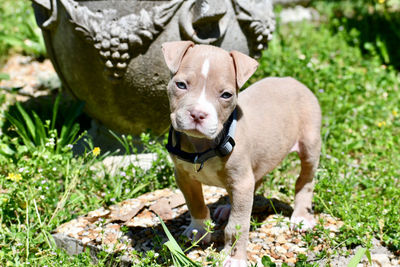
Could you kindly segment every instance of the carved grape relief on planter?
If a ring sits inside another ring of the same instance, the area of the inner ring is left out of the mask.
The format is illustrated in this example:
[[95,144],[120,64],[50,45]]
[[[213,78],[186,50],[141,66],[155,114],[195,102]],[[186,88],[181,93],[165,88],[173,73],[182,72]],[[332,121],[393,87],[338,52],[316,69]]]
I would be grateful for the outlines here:
[[[86,41],[94,45],[105,65],[107,73],[110,77],[118,79],[122,77],[126,70],[130,60],[146,48],[165,27],[184,0],[174,0],[169,3],[153,7],[151,10],[142,9],[139,14],[130,14],[119,18],[116,9],[105,9],[95,12],[73,0],[59,0],[71,18],[70,21],[75,26],[75,30],[81,33]],[[57,20],[55,12],[57,12],[57,6],[52,6],[53,13],[51,23]],[[48,22],[43,26],[50,26]]]

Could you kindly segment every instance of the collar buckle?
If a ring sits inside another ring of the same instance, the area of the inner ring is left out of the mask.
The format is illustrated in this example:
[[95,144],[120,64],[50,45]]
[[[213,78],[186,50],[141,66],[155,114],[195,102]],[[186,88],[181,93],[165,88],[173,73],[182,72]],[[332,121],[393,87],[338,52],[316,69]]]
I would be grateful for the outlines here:
[[231,153],[235,144],[235,142],[231,135],[227,135],[223,141],[216,149],[216,153],[219,157],[223,157]]

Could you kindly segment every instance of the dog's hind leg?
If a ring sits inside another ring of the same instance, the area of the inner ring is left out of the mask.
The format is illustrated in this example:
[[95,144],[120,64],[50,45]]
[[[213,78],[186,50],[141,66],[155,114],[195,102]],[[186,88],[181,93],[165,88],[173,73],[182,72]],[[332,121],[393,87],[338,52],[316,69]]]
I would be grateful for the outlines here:
[[312,199],[314,184],[313,179],[318,167],[321,147],[321,140],[319,130],[319,124],[312,129],[305,129],[303,137],[299,142],[299,149],[298,153],[301,161],[301,171],[295,186],[295,197],[294,210],[291,218],[292,228],[300,230],[305,230],[313,228],[315,225],[315,221],[312,214]]

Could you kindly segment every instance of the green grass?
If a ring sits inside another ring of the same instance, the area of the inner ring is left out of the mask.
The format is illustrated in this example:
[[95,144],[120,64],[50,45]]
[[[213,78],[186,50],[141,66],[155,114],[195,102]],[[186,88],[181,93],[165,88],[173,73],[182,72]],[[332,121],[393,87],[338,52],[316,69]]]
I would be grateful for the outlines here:
[[[250,81],[253,82],[266,76],[293,76],[308,86],[319,99],[323,114],[322,136],[323,144],[320,167],[317,175],[314,199],[315,211],[332,214],[345,222],[339,234],[330,240],[332,247],[353,247],[360,244],[367,248],[372,237],[379,239],[394,252],[400,253],[400,214],[400,77],[396,60],[398,55],[391,49],[397,37],[384,35],[378,38],[371,33],[365,38],[367,32],[363,24],[351,23],[352,11],[360,9],[359,2],[342,6],[317,2],[313,4],[325,15],[325,22],[317,23],[306,22],[280,26],[268,48],[263,54],[258,71]],[[75,120],[68,122],[66,118],[56,116],[52,125],[54,111],[37,119],[29,109],[25,113],[15,107],[9,113],[30,125],[13,123],[4,110],[0,110],[0,124],[3,128],[0,141],[0,266],[86,266],[91,265],[89,253],[71,257],[55,247],[50,232],[59,225],[89,211],[121,201],[155,189],[174,186],[173,170],[162,144],[156,142],[147,134],[142,135],[146,150],[158,154],[159,158],[148,171],[132,166],[119,171],[113,177],[108,173],[99,172],[92,167],[99,163],[104,155],[95,155],[93,146],[88,140],[86,154],[74,156],[71,149],[74,140],[62,136],[62,127],[72,126]],[[0,7],[0,34],[10,35],[15,30],[21,40],[37,38],[28,31],[20,30],[28,25],[36,32],[36,28],[29,22],[32,14],[26,1],[5,1]],[[267,176],[263,189],[266,193],[278,191],[284,200],[292,199],[299,160],[291,155],[282,165]],[[395,12],[377,5],[376,14],[389,18],[381,25],[396,25]],[[4,55],[11,50],[28,52],[23,46],[6,42],[0,38],[0,54]],[[142,256],[142,266],[158,266],[153,252]],[[324,235],[324,230],[318,227],[314,232],[305,236],[306,242],[313,243],[313,235]],[[132,139],[128,137],[121,139],[128,151],[132,149]],[[377,19],[361,9],[360,14],[372,20]],[[64,138],[69,140],[59,145],[57,140]],[[319,257],[329,256],[329,252],[324,252]],[[26,137],[23,133],[21,127],[26,129]],[[1,97],[2,105],[6,98]],[[265,258],[265,264],[271,263]]]
[[9,53],[18,52],[33,56],[37,58],[42,58],[46,53],[44,43],[40,30],[36,25],[36,21],[31,6],[31,2],[28,0],[2,0],[0,6],[0,63],[6,59],[6,57]]

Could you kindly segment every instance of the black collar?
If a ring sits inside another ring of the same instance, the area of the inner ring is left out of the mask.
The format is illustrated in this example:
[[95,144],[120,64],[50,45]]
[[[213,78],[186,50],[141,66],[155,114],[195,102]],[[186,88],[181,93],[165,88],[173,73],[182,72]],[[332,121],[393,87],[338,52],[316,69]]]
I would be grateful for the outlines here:
[[[237,109],[235,108],[228,120],[224,125],[223,135],[221,140],[215,148],[211,148],[203,152],[195,153],[189,153],[181,150],[180,140],[180,136],[182,133],[177,131],[173,129],[172,124],[170,127],[168,141],[166,147],[168,151],[176,156],[180,159],[193,164],[200,164],[200,168],[196,171],[199,172],[203,168],[204,162],[211,158],[216,156],[223,157],[231,153],[235,145],[234,136],[236,128],[237,118]],[[175,132],[176,142],[175,146],[172,145],[172,136]]]

